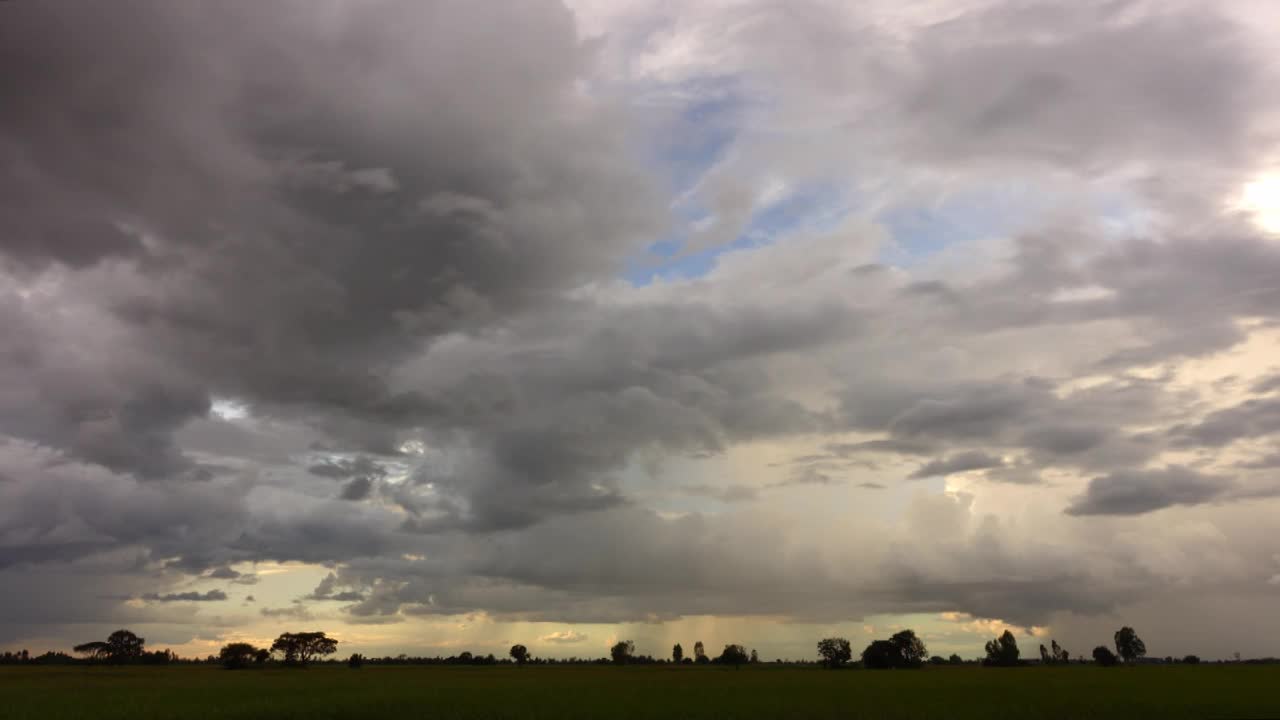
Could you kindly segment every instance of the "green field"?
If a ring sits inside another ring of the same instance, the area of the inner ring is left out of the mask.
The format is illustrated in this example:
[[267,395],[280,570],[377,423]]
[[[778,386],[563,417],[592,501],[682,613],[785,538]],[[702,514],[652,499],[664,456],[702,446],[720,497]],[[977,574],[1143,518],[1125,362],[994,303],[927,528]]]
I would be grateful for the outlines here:
[[230,672],[212,667],[0,667],[0,716],[3,720],[200,718],[603,718],[984,718],[1280,718],[1280,666],[1203,666],[1091,667],[986,669],[974,666],[913,671],[825,671],[814,668],[758,667],[740,669],[675,667],[367,667],[355,671],[341,666]]

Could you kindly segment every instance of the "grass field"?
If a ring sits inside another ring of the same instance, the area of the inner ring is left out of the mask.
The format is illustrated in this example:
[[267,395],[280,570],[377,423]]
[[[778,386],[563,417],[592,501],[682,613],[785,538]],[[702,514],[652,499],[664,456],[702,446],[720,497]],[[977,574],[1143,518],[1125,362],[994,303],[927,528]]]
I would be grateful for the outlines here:
[[0,718],[7,720],[181,718],[185,720],[236,718],[442,718],[832,718],[1196,718],[1280,718],[1280,666],[1201,666],[1102,668],[1091,667],[986,669],[976,667],[928,668],[921,671],[830,671],[765,666],[752,668],[570,667],[367,667],[354,671],[341,666],[230,672],[212,667],[126,668],[0,667]]

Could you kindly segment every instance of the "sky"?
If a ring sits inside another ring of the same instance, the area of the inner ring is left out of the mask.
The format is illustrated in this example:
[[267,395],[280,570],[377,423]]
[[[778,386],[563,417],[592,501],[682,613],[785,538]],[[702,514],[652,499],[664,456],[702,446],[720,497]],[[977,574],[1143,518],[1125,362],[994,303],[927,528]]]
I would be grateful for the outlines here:
[[911,626],[934,653],[979,657],[984,642],[1009,628],[1030,654],[1052,638],[1079,656],[1130,624],[1156,656],[1280,655],[1280,63],[1280,8],[1267,0],[1195,1],[591,0],[478,3],[455,0],[68,3],[0,2],[0,588],[0,649],[63,650],[123,627],[184,655],[207,656],[229,641],[267,643],[281,631],[326,630],[346,655],[497,653],[521,642],[539,657],[601,657],[614,640],[633,639],[642,655],[740,642],[766,658],[814,658],[818,638],[844,635],[857,646]]

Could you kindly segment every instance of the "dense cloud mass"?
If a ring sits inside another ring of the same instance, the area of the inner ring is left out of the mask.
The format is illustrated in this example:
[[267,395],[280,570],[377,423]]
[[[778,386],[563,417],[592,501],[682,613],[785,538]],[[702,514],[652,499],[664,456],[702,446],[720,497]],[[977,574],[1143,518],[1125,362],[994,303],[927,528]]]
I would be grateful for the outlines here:
[[[928,613],[1084,633],[1136,608],[1178,640],[1179,617],[1152,604],[1173,591],[1202,624],[1225,592],[1260,609],[1280,590],[1275,520],[1280,462],[1280,207],[1278,62],[1264,4],[1107,2],[791,3],[400,2],[125,2],[86,6],[40,1],[0,6],[0,584],[26,588],[0,598],[0,642],[67,638],[68,628],[134,623],[175,644],[213,642],[262,623],[327,621],[362,628],[457,617],[516,623],[665,623],[700,615],[839,624],[885,614]],[[552,627],[529,637],[555,653],[604,634]]]

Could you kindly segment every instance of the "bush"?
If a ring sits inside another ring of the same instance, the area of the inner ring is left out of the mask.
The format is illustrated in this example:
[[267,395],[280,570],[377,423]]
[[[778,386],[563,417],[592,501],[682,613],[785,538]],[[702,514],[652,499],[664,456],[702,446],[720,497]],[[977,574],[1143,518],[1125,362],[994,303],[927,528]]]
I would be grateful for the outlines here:
[[248,643],[239,642],[228,644],[221,649],[218,658],[224,668],[231,670],[246,668],[256,661],[260,653],[259,649]]
[[1093,651],[1093,658],[1098,665],[1105,667],[1111,667],[1118,663],[1118,656],[1105,646],[1098,646]]

